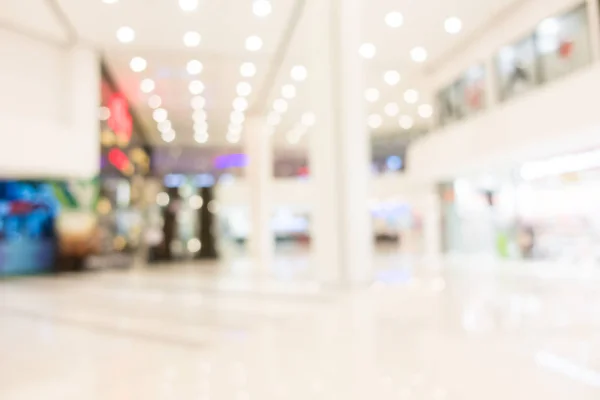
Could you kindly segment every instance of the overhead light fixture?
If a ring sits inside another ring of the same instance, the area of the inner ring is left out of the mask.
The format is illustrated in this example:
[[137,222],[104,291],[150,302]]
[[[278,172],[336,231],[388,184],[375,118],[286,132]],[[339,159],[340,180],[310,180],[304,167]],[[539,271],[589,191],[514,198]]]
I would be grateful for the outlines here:
[[161,108],[158,108],[153,111],[153,119],[158,123],[165,121],[168,117],[168,113],[165,109]]
[[142,80],[140,84],[140,90],[145,93],[149,93],[155,90],[155,82],[151,79],[147,78],[147,79]]
[[172,129],[172,124],[169,120],[166,120],[159,122],[157,125],[158,130],[162,133],[164,133]]
[[136,72],[140,72],[144,71],[147,67],[147,62],[144,58],[140,57],[134,57],[130,62],[130,67],[132,71]]
[[238,96],[243,97],[247,97],[252,91],[252,87],[249,83],[245,82],[239,82],[236,87],[236,91]]
[[228,126],[228,132],[230,132],[239,135],[242,133],[243,128],[241,124],[237,124],[231,123]]
[[413,89],[409,89],[405,91],[404,96],[404,100],[409,104],[414,104],[418,102],[419,98],[419,92]]
[[197,143],[201,143],[202,144],[207,142],[209,138],[209,136],[207,132],[203,132],[203,133],[194,134],[194,139]]
[[199,1],[197,0],[179,0],[179,5],[182,10],[188,12],[196,10],[198,6]]
[[203,69],[203,65],[200,61],[196,60],[190,60],[187,64],[186,68],[189,75],[197,75],[201,73]]
[[380,94],[379,90],[378,90],[375,88],[370,88],[365,91],[365,98],[368,102],[373,103],[377,102],[379,100]]
[[200,81],[198,80],[194,80],[193,82],[192,80],[188,86],[189,90],[192,95],[197,95],[201,94],[204,90],[205,88],[204,84]]
[[244,77],[249,78],[255,76],[256,72],[257,72],[255,64],[250,62],[245,62],[241,65],[240,70],[240,74]]
[[201,42],[201,36],[198,32],[194,31],[189,31],[184,34],[183,38],[183,42],[186,47],[190,47],[190,48],[199,46]]
[[393,11],[388,13],[385,17],[385,21],[388,26],[392,28],[397,28],[403,25],[404,19],[404,18],[403,14],[397,11]]
[[277,112],[281,114],[285,113],[288,109],[288,104],[286,100],[282,99],[276,99],[273,104],[273,109]]
[[316,115],[311,112],[307,112],[302,115],[301,119],[301,123],[305,126],[307,127],[311,127],[315,125],[316,121]]
[[267,118],[267,124],[271,126],[275,126],[280,124],[282,120],[282,116],[278,113],[274,111],[273,111],[271,112],[270,112]]
[[308,72],[306,67],[302,65],[297,65],[292,68],[290,73],[291,77],[293,80],[299,82],[304,81],[308,78],[307,77]]
[[365,43],[361,45],[359,49],[359,53],[363,58],[368,59],[373,59],[376,54],[376,48],[374,44],[370,43]]
[[393,86],[397,85],[400,82],[401,78],[400,74],[396,71],[394,70],[389,70],[384,73],[384,80],[388,85]]
[[122,26],[124,27],[119,28],[116,33],[117,39],[122,43],[129,43],[134,41],[135,39],[135,32],[131,27],[127,26]]
[[208,125],[206,121],[204,120],[199,121],[195,122],[193,128],[196,133],[203,133],[207,131],[208,129]]
[[161,135],[162,140],[168,143],[170,143],[174,141],[176,137],[176,132],[172,129],[162,134]]
[[263,42],[261,38],[257,36],[251,36],[246,39],[246,40],[245,44],[248,51],[252,51],[253,52],[258,51],[262,48],[263,44]]
[[418,108],[418,114],[423,118],[430,118],[433,114],[433,108],[431,105],[427,104],[421,104]]
[[459,33],[462,29],[462,20],[457,17],[450,17],[445,20],[444,25],[446,32],[450,34],[455,34]]
[[243,112],[237,111],[233,110],[230,115],[230,119],[231,123],[238,125],[241,125],[245,120],[245,116]]
[[373,114],[369,116],[368,115],[367,122],[368,126],[373,129],[376,129],[382,126],[383,121],[382,117],[378,114]]
[[385,114],[391,117],[394,117],[398,115],[400,111],[400,109],[397,103],[388,103],[384,108],[384,110]]
[[427,60],[428,54],[426,50],[422,47],[418,46],[419,47],[415,47],[411,50],[410,55],[413,61],[419,63],[421,63]]
[[195,110],[192,116],[193,120],[196,122],[202,122],[206,121],[207,117],[207,116],[206,112],[202,109],[197,109],[199,110]]
[[253,12],[256,16],[261,17],[265,17],[272,13],[272,6],[269,0],[254,0],[253,5]]
[[291,84],[287,84],[282,87],[281,92],[282,97],[286,99],[292,99],[296,97],[297,92],[295,86]]
[[399,122],[400,127],[401,127],[406,130],[407,130],[411,129],[414,125],[414,121],[413,118],[407,115],[405,115],[400,117]]
[[157,95],[153,95],[149,97],[148,102],[148,106],[153,109],[156,109],[160,107],[162,103],[162,99]]
[[248,101],[243,97],[237,97],[233,102],[233,106],[234,110],[239,111],[246,111],[248,107]]
[[240,140],[240,134],[236,134],[232,132],[228,132],[228,133],[226,136],[226,140],[230,143],[234,144],[239,142]]
[[191,107],[195,110],[203,109],[205,107],[206,103],[206,99],[202,96],[194,96],[191,100]]

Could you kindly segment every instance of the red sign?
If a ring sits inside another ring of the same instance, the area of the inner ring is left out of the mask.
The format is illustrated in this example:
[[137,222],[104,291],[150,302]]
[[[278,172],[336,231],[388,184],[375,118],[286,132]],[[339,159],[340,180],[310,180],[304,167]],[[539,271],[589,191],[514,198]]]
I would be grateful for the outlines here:
[[117,136],[124,139],[128,142],[131,138],[133,125],[128,103],[126,99],[120,94],[113,94],[108,101],[108,107],[110,111],[110,117],[108,121],[109,126]]

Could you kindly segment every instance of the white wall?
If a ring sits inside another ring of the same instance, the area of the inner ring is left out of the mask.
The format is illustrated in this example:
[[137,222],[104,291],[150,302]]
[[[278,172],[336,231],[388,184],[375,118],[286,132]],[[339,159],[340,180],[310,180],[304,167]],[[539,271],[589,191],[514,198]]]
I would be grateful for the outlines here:
[[12,178],[23,177],[35,178],[50,177],[91,177],[99,171],[99,125],[97,120],[100,80],[98,58],[94,52],[84,49],[65,49],[44,43],[4,30],[0,31],[0,176]]

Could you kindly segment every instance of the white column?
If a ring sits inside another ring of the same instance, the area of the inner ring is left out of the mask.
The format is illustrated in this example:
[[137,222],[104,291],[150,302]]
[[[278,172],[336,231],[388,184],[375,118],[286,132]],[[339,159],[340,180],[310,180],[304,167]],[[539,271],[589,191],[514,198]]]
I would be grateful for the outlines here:
[[83,177],[93,177],[99,173],[100,163],[100,123],[98,119],[98,110],[100,103],[101,74],[100,69],[100,61],[97,53],[92,48],[76,47],[70,50],[68,57],[67,80],[68,85],[67,96],[67,104],[65,108],[67,115],[71,139],[71,148],[77,148],[78,152],[72,152],[70,158],[79,165],[78,172]]
[[372,276],[372,230],[368,207],[368,189],[370,177],[370,140],[366,125],[366,105],[364,101],[364,84],[363,61],[359,56],[358,51],[361,41],[361,0],[320,0],[308,2],[305,17],[311,26],[312,36],[307,42],[310,47],[306,53],[310,55],[308,84],[311,95],[311,104],[317,116],[316,126],[310,132],[309,145],[311,178],[314,185],[314,204],[311,222],[312,248],[312,265],[318,279],[324,282],[343,282],[355,284],[369,282]]
[[253,116],[248,118],[245,124],[245,142],[248,159],[248,166],[246,172],[246,181],[249,187],[251,201],[250,206],[250,233],[248,247],[251,259],[255,267],[255,271],[266,273],[271,269],[274,249],[274,240],[271,225],[271,215],[272,209],[271,204],[273,172],[273,151],[271,143],[271,136],[267,129],[266,119],[258,116]]

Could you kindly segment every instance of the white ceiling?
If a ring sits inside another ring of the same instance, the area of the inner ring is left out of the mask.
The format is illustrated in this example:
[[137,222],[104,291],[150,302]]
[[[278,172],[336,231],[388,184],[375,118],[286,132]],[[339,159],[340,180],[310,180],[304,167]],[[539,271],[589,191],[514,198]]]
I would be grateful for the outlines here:
[[[256,17],[252,11],[252,0],[200,0],[198,10],[184,13],[175,0],[118,0],[116,4],[106,4],[101,0],[57,0],[83,41],[94,45],[103,51],[110,69],[142,118],[144,124],[153,135],[156,144],[166,144],[161,140],[147,102],[149,95],[141,92],[139,87],[141,79],[150,78],[156,82],[155,93],[160,96],[177,133],[172,145],[222,145],[228,143],[225,139],[237,83],[244,79],[239,74],[240,64],[249,60],[257,65],[257,76],[245,80],[253,86],[253,92],[248,98],[251,107],[259,101],[270,106],[275,98],[279,97],[282,84],[290,83],[289,72],[292,65],[304,63],[306,47],[301,43],[315,22],[301,19],[273,85],[265,86],[272,81],[267,79],[274,62],[274,55],[282,38],[296,0],[271,0],[274,12],[265,18]],[[400,115],[410,115],[419,126],[431,123],[417,115],[418,104],[431,102],[427,79],[427,66],[443,58],[458,45],[490,20],[501,9],[521,0],[364,0],[363,36],[365,42],[371,42],[378,48],[374,59],[365,60],[367,86],[379,89],[382,97],[376,102],[368,105],[369,113],[382,115],[383,125],[372,133],[402,133],[397,117],[387,117],[384,112],[385,105],[392,102],[399,104]],[[193,140],[191,96],[187,88],[191,78],[186,71],[186,64],[191,58],[203,62],[204,69],[199,78],[206,86],[205,93],[209,139],[206,144],[198,144]],[[2,0],[4,8],[0,17],[12,18],[28,28],[56,35],[56,27],[41,22],[48,12],[45,0]],[[300,83],[297,98],[290,101],[290,108],[275,132],[276,143],[292,147],[286,140],[286,131],[299,121],[304,112],[311,110],[310,96],[306,96]],[[450,16],[457,16],[463,21],[463,29],[458,35],[450,35],[444,31],[444,20]],[[198,31],[203,37],[199,47],[190,50],[183,45],[182,35],[189,30]],[[385,14],[394,10],[403,13],[404,19],[403,27],[392,29],[384,23]],[[132,43],[123,44],[116,39],[116,30],[124,25],[135,29],[136,37]],[[264,41],[264,48],[252,54],[245,49],[245,38],[250,35],[259,35]],[[416,46],[424,46],[430,55],[427,62],[418,65],[410,59],[410,50]],[[131,71],[129,62],[135,55],[147,59],[148,68],[139,74]],[[389,70],[396,70],[403,76],[399,85],[392,87],[383,82],[383,74]],[[403,92],[410,88],[420,91],[420,101],[412,106],[403,100]],[[258,93],[266,93],[267,98],[259,99]],[[311,3],[324,0],[305,0]]]

